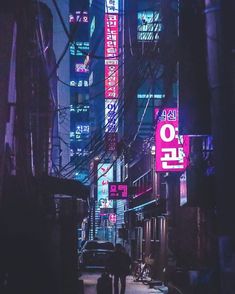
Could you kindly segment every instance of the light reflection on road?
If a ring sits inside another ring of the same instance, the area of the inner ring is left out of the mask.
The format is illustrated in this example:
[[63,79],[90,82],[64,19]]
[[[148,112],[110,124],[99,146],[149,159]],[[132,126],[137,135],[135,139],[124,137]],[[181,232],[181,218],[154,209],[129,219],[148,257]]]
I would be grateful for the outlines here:
[[[100,277],[101,273],[99,272],[84,272],[80,278],[81,279],[84,281],[84,294],[97,294],[96,289],[97,279]],[[153,289],[149,289],[149,287],[145,285],[144,285],[140,282],[134,282],[132,276],[128,276],[127,278],[127,282],[126,293],[124,294],[149,294],[160,293]]]

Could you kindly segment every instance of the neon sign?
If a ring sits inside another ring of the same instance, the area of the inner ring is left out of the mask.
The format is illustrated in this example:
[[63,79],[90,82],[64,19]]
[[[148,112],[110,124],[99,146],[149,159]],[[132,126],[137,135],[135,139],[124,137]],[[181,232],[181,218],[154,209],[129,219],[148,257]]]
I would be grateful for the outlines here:
[[105,14],[105,70],[105,98],[118,98],[118,14]]
[[115,182],[111,182],[110,184],[109,182],[109,199],[112,200],[126,200],[128,195],[128,187],[126,183]]
[[178,134],[178,108],[168,108],[163,110],[160,116],[158,114],[160,109],[156,108],[155,111],[155,117],[159,117],[156,124],[156,131],[155,135],[156,143],[156,171],[184,171],[188,165],[189,147],[189,136],[183,136]]
[[105,0],[104,30],[104,47],[105,65],[104,84],[105,94],[104,96],[107,102],[105,100],[105,132],[106,150],[111,151],[115,151],[116,149],[118,126],[118,106],[115,100],[117,100],[119,95],[119,66],[118,62],[119,48],[119,38],[118,40],[119,33],[118,29],[119,25],[119,0]]
[[98,169],[97,174],[98,178],[97,187],[97,198],[98,204],[100,208],[113,208],[113,203],[112,201],[108,199],[108,183],[113,181],[113,167],[108,163],[104,163],[102,164],[98,164]]

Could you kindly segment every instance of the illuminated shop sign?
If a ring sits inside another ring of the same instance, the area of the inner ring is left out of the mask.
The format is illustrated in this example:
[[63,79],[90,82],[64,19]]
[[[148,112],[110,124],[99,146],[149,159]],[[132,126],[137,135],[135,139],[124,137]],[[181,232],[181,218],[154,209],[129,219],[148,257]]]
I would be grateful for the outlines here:
[[84,149],[85,148],[71,148],[70,151],[70,156],[72,157],[76,155],[79,156],[87,156],[89,155],[89,151]]
[[109,185],[109,199],[112,200],[126,200],[128,195],[128,187],[126,183],[114,182],[110,182]]
[[106,133],[105,136],[105,147],[107,151],[111,151],[112,152],[116,150],[118,135],[117,137],[117,133]]
[[114,64],[110,65],[109,64],[105,64],[105,98],[108,98],[113,99],[118,98],[118,65]]
[[111,223],[114,224],[116,223],[117,219],[117,215],[114,213],[110,213],[112,214],[109,214],[108,218]]
[[140,11],[142,12],[138,12],[137,18],[138,22],[137,35],[137,39],[141,41],[148,41],[157,40],[159,37],[159,32],[161,29],[160,15],[158,12],[150,11]]
[[89,184],[89,172],[86,170],[82,170],[80,171],[75,173],[75,174],[74,178],[79,181],[82,182],[84,182],[84,180],[86,185],[88,181]]
[[75,66],[75,72],[78,73],[88,73],[89,71],[85,66],[83,63],[76,63]]
[[70,86],[75,87],[88,87],[88,80],[80,80],[76,81],[72,80],[71,82],[70,80]]
[[94,80],[94,76],[93,71],[92,71],[89,76],[89,86],[91,86],[92,85]]
[[119,79],[118,81],[119,73],[119,65],[118,61],[119,49],[119,38],[118,40],[119,33],[118,29],[119,19],[118,11],[119,7],[119,0],[105,0],[104,32],[104,45],[105,67],[105,75],[104,79],[105,81],[104,85],[105,91],[105,135],[106,151],[116,151],[117,137],[116,133],[118,132],[118,104],[114,101],[118,99],[119,91]]
[[155,99],[162,99],[166,96],[163,94],[146,94],[148,93],[144,94],[139,94],[141,93],[137,94],[137,98],[140,99],[152,99],[150,98]]
[[76,135],[77,133],[82,134],[89,134],[90,130],[90,126],[88,125],[80,124],[76,126]]
[[79,106],[70,105],[70,112],[83,113],[87,113],[89,110],[90,106],[88,105],[77,105]]
[[70,46],[70,54],[74,56],[76,55],[77,56],[83,56],[84,54],[84,52],[89,52],[89,42],[82,42],[76,41],[78,42],[73,42]]
[[156,125],[156,131],[155,135],[156,143],[156,171],[184,171],[188,165],[189,151],[189,136],[183,136],[178,134],[178,112],[177,108],[168,108],[164,109],[158,118],[159,109],[157,107],[155,110],[155,116],[157,120]]
[[86,11],[77,11],[73,14],[70,14],[69,17],[69,23],[71,23],[71,24],[80,22],[84,23],[88,23],[89,21],[88,16],[88,12]]
[[105,3],[105,13],[118,13],[118,1],[120,0],[106,0]]
[[90,36],[91,38],[93,34],[95,29],[95,15],[92,19],[90,26]]
[[108,199],[109,192],[108,191],[108,183],[113,181],[113,168],[111,164],[107,163],[99,164],[98,163],[97,178],[98,176],[97,187],[97,198],[98,204],[100,208],[113,208],[113,201]]
[[105,14],[105,98],[118,98],[118,14]]
[[116,99],[105,99],[105,132],[108,133],[114,133],[118,131],[118,104]]

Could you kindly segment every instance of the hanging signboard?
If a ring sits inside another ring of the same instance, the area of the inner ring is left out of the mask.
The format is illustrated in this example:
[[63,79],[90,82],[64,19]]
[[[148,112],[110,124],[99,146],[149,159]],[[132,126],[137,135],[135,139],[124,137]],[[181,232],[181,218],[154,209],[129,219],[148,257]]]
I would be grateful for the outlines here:
[[155,138],[156,142],[156,171],[162,172],[177,171],[184,171],[188,165],[189,161],[189,136],[183,135],[185,136],[179,135],[178,130],[178,108],[167,108],[163,109],[159,116],[159,108],[155,108],[156,128]]
[[128,187],[126,183],[116,182],[109,182],[108,188],[109,198],[111,200],[126,200],[128,196]]

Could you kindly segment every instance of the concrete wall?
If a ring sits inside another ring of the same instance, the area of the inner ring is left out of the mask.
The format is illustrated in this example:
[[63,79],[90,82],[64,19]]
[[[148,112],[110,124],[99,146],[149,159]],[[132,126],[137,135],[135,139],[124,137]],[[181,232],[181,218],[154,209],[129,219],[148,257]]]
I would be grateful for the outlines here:
[[[58,105],[62,110],[58,112],[59,127],[59,131],[60,143],[62,152],[61,165],[62,167],[70,161],[70,147],[69,149],[70,140],[69,136],[70,130],[70,113],[69,109],[70,101],[70,87],[62,83],[58,79],[58,85],[57,89],[58,95]],[[53,45],[57,63],[63,53],[68,41],[67,35],[65,33],[62,25],[52,0],[42,0],[51,10],[53,17]],[[57,70],[57,75],[59,79],[69,85],[70,80],[69,57],[69,48],[68,48]],[[64,21],[69,31],[69,25],[68,21],[69,13],[69,0],[58,0],[57,3]]]

